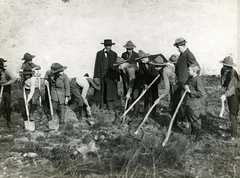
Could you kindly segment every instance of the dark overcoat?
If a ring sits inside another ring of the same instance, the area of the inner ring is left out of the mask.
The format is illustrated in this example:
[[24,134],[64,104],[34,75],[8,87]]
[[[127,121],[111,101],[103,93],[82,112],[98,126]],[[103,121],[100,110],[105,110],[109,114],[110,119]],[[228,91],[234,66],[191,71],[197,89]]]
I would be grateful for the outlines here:
[[180,54],[179,58],[175,66],[176,67],[175,70],[176,75],[179,83],[184,84],[182,85],[186,84],[187,81],[189,77],[188,68],[191,64],[197,63],[195,56],[193,55],[191,51],[187,48],[184,52]]
[[[94,74],[93,78],[98,78],[100,79],[101,89],[99,90],[94,89],[94,95],[96,100],[102,102],[99,104],[103,104],[107,102],[108,101],[117,99],[117,83],[120,79],[120,74],[119,76],[118,68],[113,66],[113,65],[116,61],[117,57],[117,53],[111,50],[109,54],[109,58],[107,60],[104,53],[104,49],[102,50],[97,52],[95,61]],[[103,66],[107,64],[105,63],[108,63],[108,66],[106,67]]]

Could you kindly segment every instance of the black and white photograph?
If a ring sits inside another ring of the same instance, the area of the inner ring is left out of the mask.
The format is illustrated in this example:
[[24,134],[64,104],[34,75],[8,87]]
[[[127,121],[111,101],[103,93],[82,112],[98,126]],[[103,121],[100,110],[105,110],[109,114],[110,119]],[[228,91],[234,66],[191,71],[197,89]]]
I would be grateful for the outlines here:
[[35,0],[0,0],[0,162],[0,178],[174,178],[235,178],[240,177],[240,85],[239,16],[240,5],[238,0]]

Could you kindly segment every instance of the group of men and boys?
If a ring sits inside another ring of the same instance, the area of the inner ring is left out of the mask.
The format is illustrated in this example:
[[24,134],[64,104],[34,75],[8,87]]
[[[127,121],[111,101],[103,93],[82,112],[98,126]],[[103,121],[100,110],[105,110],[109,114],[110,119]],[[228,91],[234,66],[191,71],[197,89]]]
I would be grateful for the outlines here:
[[[67,67],[57,63],[53,63],[50,70],[47,71],[44,77],[45,83],[50,89],[50,96],[54,115],[59,115],[59,120],[60,124],[64,122],[64,115],[66,106],[69,100],[73,101],[77,105],[78,117],[81,119],[83,108],[86,108],[88,114],[91,115],[91,108],[86,97],[88,89],[91,85],[94,89],[94,97],[97,105],[100,109],[105,107],[110,111],[114,111],[114,100],[118,99],[118,82],[122,79],[123,91],[128,107],[134,102],[138,100],[134,105],[130,113],[131,119],[128,124],[138,118],[140,111],[140,104],[139,100],[142,92],[145,91],[144,97],[144,109],[143,113],[146,114],[150,106],[159,104],[163,98],[168,97],[170,101],[171,116],[173,116],[180,103],[179,113],[174,121],[173,127],[178,128],[178,121],[189,121],[191,125],[191,130],[198,140],[201,134],[201,121],[200,117],[201,105],[201,100],[206,94],[199,74],[201,69],[195,57],[186,45],[187,41],[183,38],[176,38],[174,45],[181,55],[174,54],[167,60],[163,54],[159,54],[151,55],[139,49],[137,54],[134,50],[135,46],[132,41],[128,41],[123,47],[127,49],[120,58],[111,48],[114,44],[111,39],[105,39],[103,43],[104,48],[97,52],[95,61],[93,78],[89,78],[88,75],[73,78],[70,80],[64,71]],[[232,124],[231,141],[237,137],[237,116],[239,108],[240,96],[240,81],[237,73],[233,68],[235,65],[232,58],[229,56],[222,61],[223,67],[221,70],[221,77],[222,85],[226,91],[221,97],[223,101],[227,99],[229,107],[230,117]],[[40,76],[38,71],[42,68],[31,61],[36,56],[26,53],[23,58],[24,62],[21,68],[21,74],[23,85],[27,94],[26,103],[30,103],[30,120],[34,120],[33,114],[36,109],[38,98],[41,96],[37,80]],[[4,100],[4,105],[8,127],[10,127],[11,119],[10,120],[11,88],[11,84],[17,79],[5,67],[6,60],[0,58],[0,73],[1,95]],[[151,116],[156,117],[160,116],[155,106],[152,111]],[[158,87],[160,82],[163,82],[164,87],[161,91]],[[56,112],[58,108],[61,112]]]

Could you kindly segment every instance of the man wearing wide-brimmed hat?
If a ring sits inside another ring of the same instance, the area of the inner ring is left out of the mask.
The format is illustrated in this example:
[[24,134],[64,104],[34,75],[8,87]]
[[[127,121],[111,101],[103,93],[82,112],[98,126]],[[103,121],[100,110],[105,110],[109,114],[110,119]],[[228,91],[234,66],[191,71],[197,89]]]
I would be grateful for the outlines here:
[[1,87],[0,92],[2,89],[2,96],[0,96],[1,101],[5,102],[4,103],[4,111],[6,115],[7,126],[10,128],[11,122],[11,84],[15,82],[16,81],[16,77],[7,69],[6,68],[5,69],[6,65],[4,65],[4,61],[2,62],[0,62],[0,85]]
[[60,111],[59,121],[61,125],[64,121],[66,105],[68,104],[68,102],[70,95],[70,86],[68,77],[64,72],[64,70],[68,67],[62,65],[58,63],[53,63],[51,66],[51,70],[47,72],[44,78],[45,80],[45,84],[49,84],[51,93],[51,97],[53,109],[53,113],[56,117],[57,113],[57,110],[59,107]]
[[35,55],[31,55],[30,53],[25,53],[22,59],[20,59],[25,61],[22,63],[21,69],[24,69],[26,65],[28,65],[32,68],[36,67],[34,68],[38,69],[42,69],[41,68],[40,66],[35,64],[32,62],[33,58],[35,58]]
[[91,114],[91,108],[88,102],[87,97],[88,90],[91,86],[92,87],[97,90],[99,90],[101,89],[100,80],[99,78],[93,78],[81,76],[79,77],[75,77],[70,80],[70,86],[71,98],[70,102],[71,102],[77,106],[77,109],[79,116],[78,118],[80,122],[82,119],[82,111],[86,109],[86,113],[87,117],[92,117]]
[[[122,53],[122,59],[126,60],[126,63],[124,63],[124,67],[125,73],[128,73],[128,76],[123,74],[123,69],[120,74],[122,78],[123,87],[124,91],[124,95],[130,96],[128,91],[129,87],[129,81],[131,81],[133,77],[135,80],[135,75],[136,71],[138,71],[137,61],[135,60],[138,56],[138,52],[137,54],[134,50],[135,46],[136,47],[130,39],[123,47],[126,48],[126,52]],[[129,78],[130,76],[132,77],[131,79]]]
[[231,136],[229,139],[229,141],[234,141],[238,135],[237,136],[238,120],[238,116],[240,100],[240,80],[239,76],[237,72],[233,67],[237,66],[236,65],[233,61],[233,59],[231,56],[227,56],[221,61],[220,62],[223,66],[221,69],[221,82],[222,86],[225,90],[224,94],[221,96],[221,100],[225,101],[226,100],[227,100],[229,111],[229,116],[232,123],[231,128]]
[[98,106],[101,107],[105,104],[107,104],[108,111],[109,110],[113,110],[113,101],[117,99],[117,83],[120,79],[120,77],[116,67],[113,66],[117,59],[117,53],[111,50],[112,45],[116,44],[114,43],[113,43],[111,39],[105,39],[103,43],[100,43],[104,45],[104,49],[101,50],[97,52],[95,61],[94,72],[93,78],[98,78],[100,79],[101,89],[99,90],[94,89],[94,95]]
[[[139,50],[138,52],[138,56],[140,56],[134,60],[137,60],[139,63],[139,73],[136,77],[136,78],[133,89],[133,101],[137,99],[140,95],[143,89],[144,89],[157,77],[158,73],[158,72],[154,67],[153,65],[149,63],[150,61],[149,56],[151,55],[148,53],[143,52],[145,51]],[[154,102],[158,97],[158,83],[161,81],[159,80],[155,81],[145,94],[144,97],[144,114],[148,112],[149,107],[150,103],[150,95],[151,97],[151,103],[155,103]],[[132,116],[132,122],[139,114],[140,102],[137,102],[134,107],[134,113]],[[158,112],[157,114],[157,109],[155,106],[151,114],[151,116],[159,116]]]
[[[180,100],[183,92],[184,86],[186,84],[188,77],[189,79],[188,67],[192,64],[198,63],[196,60],[195,56],[192,53],[187,47],[186,45],[187,41],[184,38],[180,37],[176,39],[174,44],[172,45],[175,46],[180,53],[180,55],[176,63],[175,64],[175,71],[177,78],[177,88],[174,93],[173,100],[173,102],[171,114],[173,115]],[[177,121],[179,120],[183,120],[185,117],[184,107],[182,106],[180,106],[179,113],[175,119],[174,122],[173,127],[176,128],[177,128]]]

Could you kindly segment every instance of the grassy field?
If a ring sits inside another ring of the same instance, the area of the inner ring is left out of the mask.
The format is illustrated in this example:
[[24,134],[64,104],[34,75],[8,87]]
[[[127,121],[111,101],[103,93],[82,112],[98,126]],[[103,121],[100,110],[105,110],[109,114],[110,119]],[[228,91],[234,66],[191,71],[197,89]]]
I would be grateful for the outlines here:
[[[166,146],[162,148],[162,143],[166,135],[170,120],[169,111],[169,103],[166,99],[158,106],[159,118],[149,118],[136,137],[137,139],[127,136],[134,132],[145,115],[139,115],[139,122],[133,123],[130,128],[127,124],[121,124],[120,117],[123,113],[125,100],[121,97],[115,104],[115,112],[109,112],[103,109],[98,109],[94,104],[94,99],[91,95],[93,90],[89,90],[89,99],[92,104],[92,112],[94,125],[90,126],[84,121],[85,117],[79,122],[74,112],[68,108],[65,115],[66,117],[64,125],[57,131],[49,130],[48,128],[49,112],[44,105],[44,93],[43,96],[43,106],[39,106],[35,114],[36,131],[32,132],[25,130],[22,115],[24,105],[23,104],[21,90],[21,83],[17,82],[13,85],[12,97],[13,95],[12,129],[8,129],[4,119],[1,115],[0,142],[0,156],[1,160],[0,171],[0,178],[11,177],[27,177],[32,178],[49,177],[54,178],[69,177],[114,177],[118,178],[127,177],[222,177],[239,177],[240,173],[240,143],[238,139],[235,143],[227,143],[223,141],[226,137],[230,135],[230,123],[228,119],[227,111],[222,120],[218,117],[221,107],[220,98],[222,91],[218,76],[202,76],[207,95],[203,100],[203,105],[201,117],[203,124],[203,132],[202,139],[198,141],[190,134],[188,128],[181,131],[173,131]],[[119,84],[119,92],[121,95],[121,84]]]

